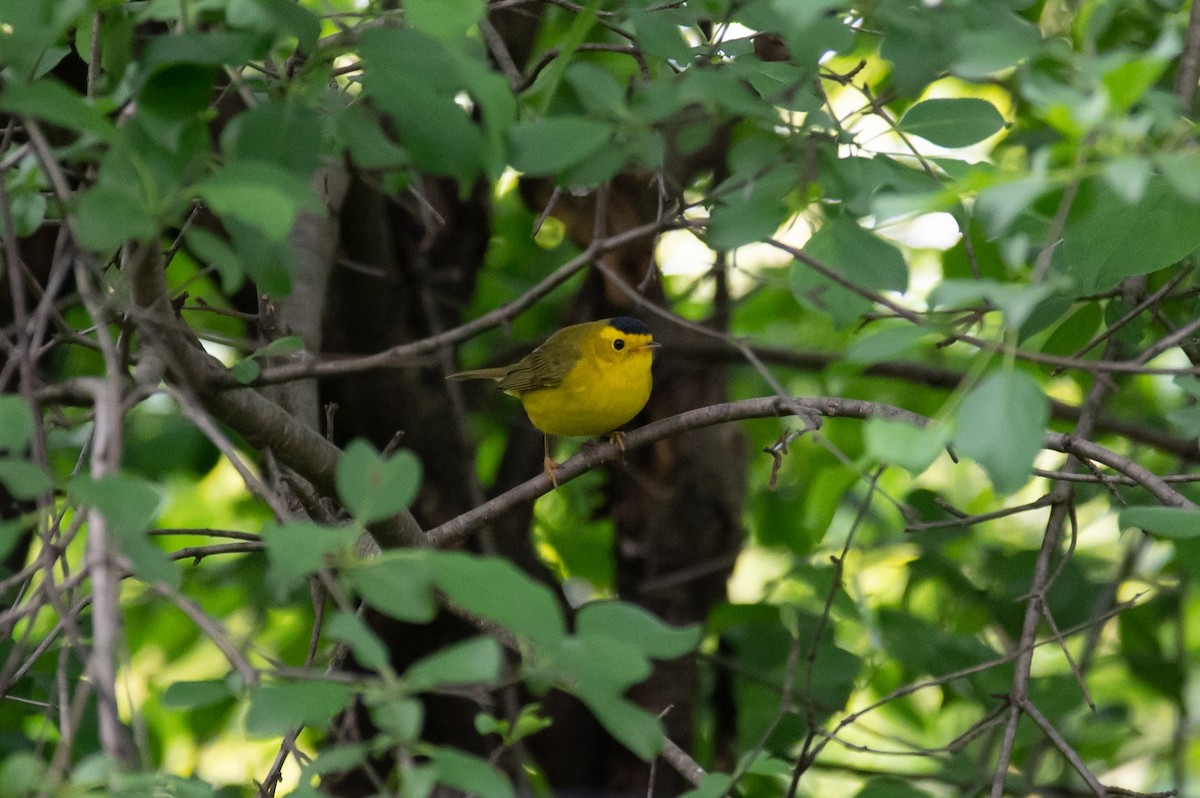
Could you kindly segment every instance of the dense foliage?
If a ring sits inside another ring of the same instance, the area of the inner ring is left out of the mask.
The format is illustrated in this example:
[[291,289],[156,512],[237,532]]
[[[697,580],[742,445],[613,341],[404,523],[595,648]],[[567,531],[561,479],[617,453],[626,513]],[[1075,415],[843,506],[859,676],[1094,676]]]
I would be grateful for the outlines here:
[[[0,257],[0,796],[554,794],[735,796],[1198,795],[1200,515],[1194,483],[1200,432],[1200,151],[1192,118],[1200,64],[1200,13],[1172,0],[863,0],[0,0]],[[559,325],[620,314],[646,319],[663,345],[650,404],[619,446],[560,441],[559,491],[540,472],[542,443],[512,400],[444,375],[513,359]]]

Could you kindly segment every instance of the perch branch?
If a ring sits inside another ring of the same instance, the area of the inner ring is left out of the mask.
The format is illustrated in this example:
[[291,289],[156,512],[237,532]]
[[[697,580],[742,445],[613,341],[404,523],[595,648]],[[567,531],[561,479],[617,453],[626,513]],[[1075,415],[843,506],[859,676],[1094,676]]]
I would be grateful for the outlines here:
[[[753,418],[798,416],[807,420],[810,428],[818,427],[818,417],[866,418],[879,417],[923,426],[929,421],[926,417],[890,405],[860,400],[831,397],[794,398],[790,397],[767,397],[743,400],[700,408],[657,421],[627,433],[624,439],[624,450],[644,446],[665,437],[716,424]],[[1093,442],[1061,433],[1047,432],[1044,447],[1101,463],[1133,479],[1166,506],[1195,509],[1195,505],[1158,476],[1129,459]],[[427,532],[429,543],[441,547],[454,544],[522,502],[531,501],[553,489],[550,479],[542,474]],[[623,452],[615,443],[604,443],[589,448],[572,457],[554,471],[560,485],[602,464],[618,460]]]

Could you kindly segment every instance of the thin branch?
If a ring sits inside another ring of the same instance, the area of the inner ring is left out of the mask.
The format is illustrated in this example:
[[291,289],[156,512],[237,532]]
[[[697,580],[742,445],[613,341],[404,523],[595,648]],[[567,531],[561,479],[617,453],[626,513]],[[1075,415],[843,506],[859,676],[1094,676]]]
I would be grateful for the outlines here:
[[209,615],[193,600],[181,594],[177,590],[160,583],[147,583],[152,590],[170,601],[194,623],[199,627],[222,653],[247,686],[256,686],[259,680],[258,672],[249,662],[230,638],[228,633],[220,623]]
[[[943,686],[978,673],[985,672],[1010,663],[1038,648],[1055,643],[1053,638],[1033,642],[1028,648],[1019,648],[993,659],[921,681],[910,683],[897,688],[868,705],[846,715],[837,724],[814,748],[811,754],[813,759],[843,730],[861,720],[864,716],[877,710],[896,700],[930,688]],[[1100,616],[1091,618],[1064,632],[1067,637],[1105,622],[1137,603],[1140,595],[1111,609]]]
[[[1061,482],[1056,484],[1052,492],[1054,499],[1034,568],[1019,641],[1019,648],[1028,650],[1016,659],[1009,695],[1010,708],[994,770],[990,798],[1001,798],[1005,788],[1005,778],[1011,761],[1021,714],[1028,701],[1028,688],[1034,652],[1030,646],[1036,638],[1038,625],[1046,600],[1047,593],[1056,575],[1051,573],[1051,561],[1060,544],[1065,521],[1073,513],[1074,489],[1073,483]],[[1079,423],[1076,428],[1078,438],[1071,436],[1069,441],[1084,441],[1093,433],[1095,416],[1108,390],[1108,381],[1097,379],[1093,383],[1083,404]],[[1078,470],[1083,459],[1076,452],[1070,451],[1075,457],[1069,459],[1063,470],[1069,472]],[[1113,348],[1111,341],[1107,351]]]
[[[313,377],[343,375],[416,363],[446,346],[462,342],[482,332],[510,321],[589,264],[599,255],[645,237],[655,236],[666,224],[658,221],[626,230],[605,238],[593,240],[585,250],[564,264],[516,299],[457,327],[418,341],[399,345],[372,355],[309,362],[264,369],[256,385]],[[237,386],[230,374],[213,375],[213,385]]]
[[667,737],[664,743],[664,747],[660,757],[673,767],[679,775],[694,786],[698,786],[707,773],[690,755]]
[[1108,790],[1099,781],[1082,760],[1079,755],[1055,727],[1027,697],[1021,702],[1020,710],[1029,716],[1042,730],[1064,757],[1084,780],[1097,798],[1107,798]]
[[182,390],[169,388],[169,393],[176,401],[183,416],[189,420],[225,457],[241,477],[248,491],[257,496],[271,508],[277,520],[283,521],[289,519],[292,514],[279,496],[262,482],[242,460],[232,442],[192,397]]
[[906,524],[905,532],[912,533],[938,529],[971,526],[988,521],[1010,516],[1049,506],[1051,502],[1050,496],[1044,496],[1031,502],[1017,506],[1005,508],[987,513],[967,515],[939,521]]
[[[603,443],[583,450],[555,469],[556,482],[561,485],[600,465],[620,459],[623,451],[647,445],[659,439],[707,426],[754,418],[798,416],[809,419],[819,416],[862,419],[877,417],[923,426],[929,421],[926,417],[886,404],[834,397],[767,397],[743,400],[700,408],[656,421],[625,434],[623,450],[614,443]],[[1128,458],[1090,441],[1059,433],[1047,432],[1044,447],[1102,463],[1133,479],[1165,505],[1190,509],[1197,507],[1156,475]],[[428,531],[426,537],[431,544],[440,547],[455,544],[518,504],[538,498],[554,488],[548,477],[541,474],[471,510]]]

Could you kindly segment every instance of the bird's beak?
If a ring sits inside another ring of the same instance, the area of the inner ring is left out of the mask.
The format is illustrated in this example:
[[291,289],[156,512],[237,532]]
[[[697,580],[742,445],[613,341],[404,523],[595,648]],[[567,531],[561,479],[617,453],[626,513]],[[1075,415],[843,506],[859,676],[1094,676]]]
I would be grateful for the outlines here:
[[656,349],[661,348],[662,344],[653,341],[641,345],[638,349]]

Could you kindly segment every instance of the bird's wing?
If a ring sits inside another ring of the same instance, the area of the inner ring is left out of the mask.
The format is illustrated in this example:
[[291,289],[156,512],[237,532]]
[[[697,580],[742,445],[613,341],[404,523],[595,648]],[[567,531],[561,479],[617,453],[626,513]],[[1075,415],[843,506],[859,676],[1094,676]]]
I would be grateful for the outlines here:
[[512,366],[507,373],[498,383],[498,388],[506,392],[521,392],[535,389],[550,388],[559,385],[580,357],[582,349],[582,332],[573,328],[566,328],[554,334],[527,356]]
[[466,371],[448,375],[445,379],[458,381],[476,379],[490,379],[499,382],[504,378],[508,370],[507,368],[502,367],[498,368],[485,368]]

